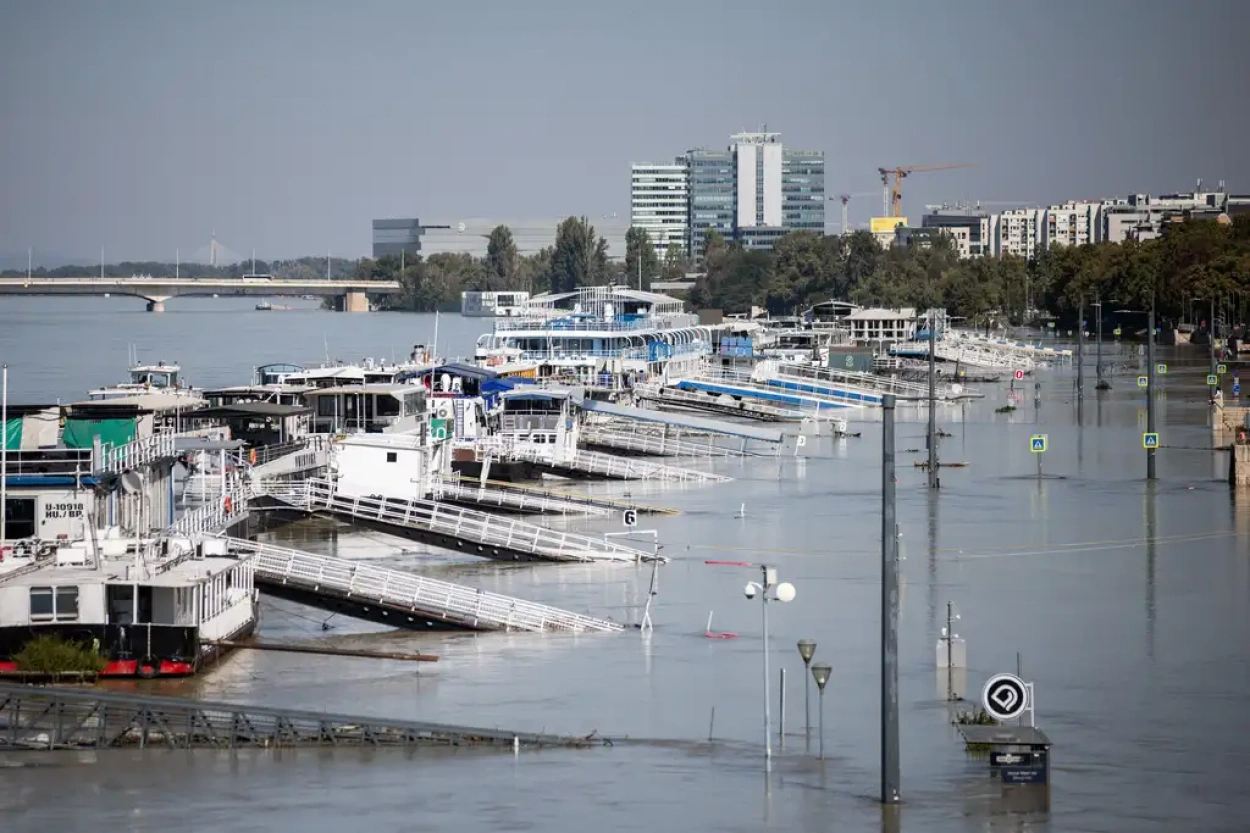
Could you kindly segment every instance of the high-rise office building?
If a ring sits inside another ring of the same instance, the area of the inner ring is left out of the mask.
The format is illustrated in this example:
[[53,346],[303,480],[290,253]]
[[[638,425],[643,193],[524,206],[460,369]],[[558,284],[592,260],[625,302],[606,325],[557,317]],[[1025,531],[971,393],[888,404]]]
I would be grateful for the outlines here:
[[646,230],[658,256],[663,259],[670,245],[676,245],[684,252],[688,244],[689,216],[688,165],[683,159],[672,163],[645,163],[631,165],[631,225]]
[[[700,262],[710,230],[749,249],[771,249],[779,238],[790,232],[804,230],[823,235],[825,219],[824,152],[802,151],[785,148],[778,133],[734,133],[726,150],[696,149],[689,151],[673,165],[634,165],[631,180],[634,225],[646,227],[661,250],[654,227],[676,228],[678,212],[672,189],[657,197],[655,183],[665,178],[672,187],[677,185],[676,168],[685,170],[686,210],[683,218],[688,229],[684,247]],[[669,222],[661,223],[653,212],[663,210]]]
[[425,230],[416,217],[406,219],[374,219],[372,223],[372,255],[374,259],[386,256],[399,257],[403,252],[411,257],[421,252],[421,237]]

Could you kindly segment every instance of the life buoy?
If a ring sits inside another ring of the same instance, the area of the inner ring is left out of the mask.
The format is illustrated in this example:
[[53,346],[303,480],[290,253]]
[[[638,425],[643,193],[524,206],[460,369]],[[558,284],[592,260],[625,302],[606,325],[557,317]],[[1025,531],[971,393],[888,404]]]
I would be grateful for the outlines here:
[[224,498],[223,504],[225,512],[228,514],[232,512],[232,498],[228,496]]
[[137,675],[144,679],[153,679],[159,675],[159,662],[151,657],[146,657],[138,663],[136,670]]
[[249,460],[250,464],[255,465],[258,459],[257,450],[254,448],[249,451]]

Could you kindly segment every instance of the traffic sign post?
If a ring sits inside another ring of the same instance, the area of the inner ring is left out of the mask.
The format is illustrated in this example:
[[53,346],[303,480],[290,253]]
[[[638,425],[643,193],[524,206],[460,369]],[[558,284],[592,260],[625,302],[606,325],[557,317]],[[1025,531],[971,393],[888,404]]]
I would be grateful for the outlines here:
[[1207,385],[1213,387],[1218,386],[1219,382],[1218,375],[1216,374],[1208,374],[1206,378]]
[[1217,374],[1224,375],[1228,373],[1228,368],[1226,364],[1221,363],[1217,365]]
[[1142,436],[1142,445],[1145,450],[1154,450],[1159,448],[1159,434],[1156,432],[1145,432]]
[[1037,476],[1039,480],[1042,478],[1042,456],[1047,451],[1048,443],[1048,439],[1047,435],[1034,435],[1030,437],[1030,449],[1034,456],[1037,462]]
[[623,513],[623,525],[627,528],[634,528],[637,524],[637,509],[626,509]]
[[1147,376],[1137,376],[1137,387],[1144,389],[1149,386],[1149,380]]
[[1162,375],[1167,375],[1167,364],[1163,363],[1159,363],[1156,368],[1157,374]]

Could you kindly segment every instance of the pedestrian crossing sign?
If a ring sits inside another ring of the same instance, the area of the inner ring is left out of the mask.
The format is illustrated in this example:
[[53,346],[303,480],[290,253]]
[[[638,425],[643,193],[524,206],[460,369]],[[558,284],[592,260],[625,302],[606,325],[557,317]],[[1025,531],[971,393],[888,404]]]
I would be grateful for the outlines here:
[[1159,448],[1159,434],[1155,432],[1149,432],[1147,433],[1143,433],[1142,440],[1143,448],[1149,450]]
[[1166,375],[1167,371],[1167,365],[1164,363],[1159,363],[1156,369],[1157,373],[1161,375]]
[[1215,374],[1208,374],[1206,378],[1207,384],[1209,386],[1217,386],[1219,383],[1218,376]]
[[1149,384],[1148,376],[1137,376],[1137,386],[1140,388],[1147,388]]
[[1035,435],[1030,438],[1030,445],[1032,453],[1044,453],[1047,449],[1047,437],[1044,435]]
[[1221,363],[1217,365],[1217,373],[1220,375],[1224,375],[1228,373],[1228,369],[1226,364]]

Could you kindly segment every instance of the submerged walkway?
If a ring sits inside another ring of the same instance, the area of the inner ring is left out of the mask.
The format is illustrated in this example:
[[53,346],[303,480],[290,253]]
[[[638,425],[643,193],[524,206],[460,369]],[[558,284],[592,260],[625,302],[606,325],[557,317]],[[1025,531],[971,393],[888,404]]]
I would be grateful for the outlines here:
[[169,697],[144,696],[93,689],[67,689],[0,683],[0,749],[19,750],[94,749],[126,747],[211,748],[221,749],[320,746],[480,746],[504,748],[583,747],[612,744],[610,740],[592,736],[579,738],[354,715],[347,715]]
[[311,606],[399,628],[414,629],[459,629],[483,631],[572,632],[611,632],[624,630],[621,624],[541,604],[376,565],[235,538],[225,538],[234,553],[254,553],[255,582],[264,592]]
[[396,499],[383,496],[346,496],[338,493],[330,482],[318,479],[307,481],[284,492],[272,492],[271,496],[307,512],[324,512],[350,521],[362,523],[390,534],[436,544],[451,550],[490,559],[515,561],[591,562],[598,561],[635,562],[650,557],[650,553],[604,538],[559,531],[521,520],[433,501]]

